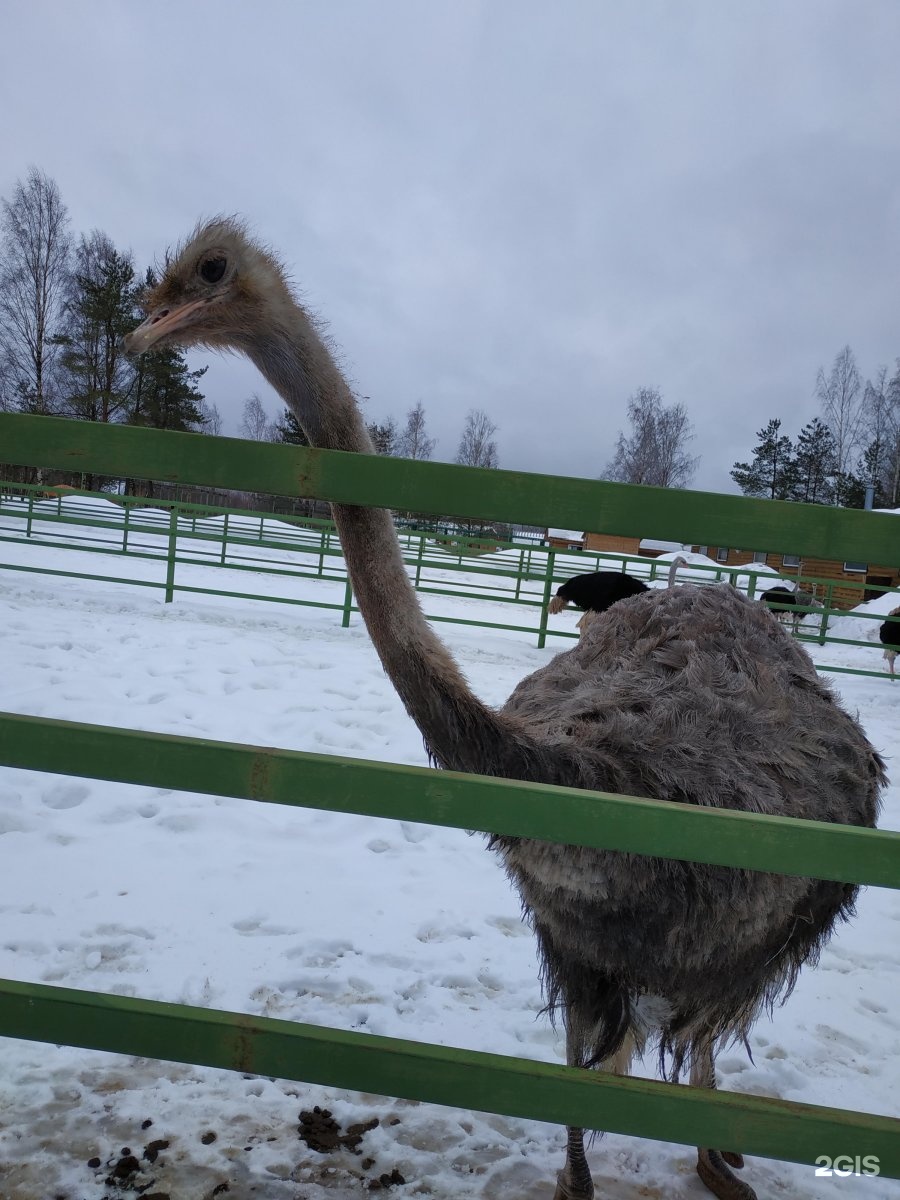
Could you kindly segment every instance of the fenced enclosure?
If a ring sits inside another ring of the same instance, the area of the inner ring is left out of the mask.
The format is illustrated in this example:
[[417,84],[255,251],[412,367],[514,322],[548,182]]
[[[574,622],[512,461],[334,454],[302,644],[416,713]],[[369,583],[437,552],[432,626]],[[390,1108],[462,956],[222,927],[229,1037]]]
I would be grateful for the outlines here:
[[[25,984],[5,984],[0,991],[0,1028],[5,1034],[224,1066],[454,1104],[694,1144],[701,1128],[705,1139],[756,1154],[810,1161],[830,1145],[878,1156],[882,1175],[900,1174],[899,1121],[726,1093],[712,1094],[641,1080],[620,1080],[551,1066],[254,1018]],[[0,723],[0,758],[9,765],[282,803],[296,803],[749,868],[899,887],[898,835],[723,811],[704,811],[650,801],[238,746],[8,715]],[[448,509],[447,494],[462,516],[497,515],[510,503],[506,487],[527,512],[561,524],[617,527],[627,519],[632,529],[663,537],[677,537],[712,542],[710,498],[666,493],[664,508],[652,490],[414,464],[361,460],[345,455],[5,416],[0,421],[3,457],[38,465],[65,466],[78,461],[94,471],[237,483],[239,479],[271,480],[271,486],[361,504],[360,475],[371,471],[369,500],[395,507]],[[774,549],[789,543],[807,552],[891,560],[895,518],[781,506],[780,524],[765,503],[718,496],[715,501],[756,510],[746,516]],[[444,475],[445,496],[430,490],[434,473]],[[422,484],[421,495],[408,481],[411,464]]]
[[[306,516],[274,516],[264,512],[71,489],[52,489],[0,481],[0,543],[28,540],[45,547],[85,552],[160,564],[149,578],[40,567],[27,562],[0,561],[0,570],[63,574],[68,577],[95,578],[163,591],[168,603],[181,591],[338,610],[346,627],[356,609],[334,523]],[[546,604],[555,587],[574,574],[600,570],[623,570],[648,583],[665,583],[670,563],[665,559],[596,551],[570,552],[476,536],[448,528],[420,529],[405,524],[397,530],[409,576],[416,590],[425,597],[465,597],[492,602],[499,608],[497,620],[485,621],[426,610],[429,620],[534,634],[539,648],[550,638],[576,638],[569,625],[548,623]],[[816,598],[814,605],[790,608],[799,618],[791,630],[798,640],[824,646],[872,647],[872,640],[843,636],[829,629],[830,618],[843,615],[847,606],[835,603],[834,590],[856,592],[860,604],[867,596],[868,584],[791,573],[790,580]],[[732,583],[753,599],[780,577],[753,564],[730,566],[694,562],[681,569],[679,578],[700,584]],[[199,587],[182,581],[178,566],[214,566],[248,580],[246,587],[230,577],[218,586]],[[345,588],[339,599],[291,597],[288,581],[306,578],[340,583]],[[816,660],[820,671],[884,677],[873,656],[872,670]],[[873,637],[884,614],[856,612],[857,634],[869,626]],[[249,590],[254,576],[276,580],[276,591]],[[503,607],[516,611],[517,619],[503,618]],[[886,587],[881,590],[896,595],[900,605],[900,589]]]

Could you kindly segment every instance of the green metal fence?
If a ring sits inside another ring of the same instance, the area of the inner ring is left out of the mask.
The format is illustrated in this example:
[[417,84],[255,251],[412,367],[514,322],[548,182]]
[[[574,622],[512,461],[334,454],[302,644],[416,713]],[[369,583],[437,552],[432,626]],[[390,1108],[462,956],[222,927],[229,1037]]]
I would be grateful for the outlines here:
[[[228,1013],[7,981],[0,983],[0,1033],[14,1036],[222,1067],[691,1144],[722,1145],[745,1153],[808,1162],[839,1145],[842,1153],[876,1156],[882,1176],[900,1177],[900,1119],[617,1077],[492,1055]],[[412,820],[724,865],[900,888],[900,833],[852,828],[402,767],[0,713],[0,763],[23,768]],[[0,417],[0,454],[8,462],[144,478],[163,478],[428,511],[447,511],[449,496],[460,515],[581,526],[698,542],[763,544],[800,553],[891,561],[894,518],[690,493],[656,495],[653,489],[385,460],[235,441],[6,415]]]
[[[96,553],[161,563],[156,579],[103,575],[0,561],[0,568],[42,574],[61,574],[163,590],[167,603],[182,592],[339,610],[346,626],[354,609],[350,589],[345,586],[340,601],[308,597],[244,590],[233,584],[203,587],[183,582],[183,566],[216,566],[246,577],[269,576],[283,581],[308,577],[348,584],[342,551],[332,522],[308,517],[277,517],[258,511],[165,501],[149,502],[144,498],[66,489],[53,500],[41,486],[0,483],[0,543],[33,539],[45,547]],[[575,573],[603,569],[626,570],[649,582],[665,577],[670,564],[641,556],[592,551],[575,554],[495,539],[488,546],[481,535],[472,554],[467,534],[400,527],[398,533],[413,586],[424,596],[473,598],[520,611],[522,618],[489,620],[427,612],[430,620],[534,634],[541,648],[549,637],[575,639],[572,629],[548,624],[546,603],[554,587]],[[796,583],[820,598],[816,608],[790,609],[806,618],[792,630],[800,642],[881,649],[869,639],[838,637],[828,629],[830,617],[844,614],[832,601],[836,580],[797,574]],[[759,596],[772,574],[752,565],[694,565],[689,568],[691,578],[700,583],[734,582],[752,597]],[[871,670],[817,661],[818,670],[887,678],[873,654]],[[849,581],[839,586],[857,591],[860,601],[866,597],[867,584]],[[881,623],[882,615],[859,613],[858,622]],[[900,589],[883,589],[899,595]]]

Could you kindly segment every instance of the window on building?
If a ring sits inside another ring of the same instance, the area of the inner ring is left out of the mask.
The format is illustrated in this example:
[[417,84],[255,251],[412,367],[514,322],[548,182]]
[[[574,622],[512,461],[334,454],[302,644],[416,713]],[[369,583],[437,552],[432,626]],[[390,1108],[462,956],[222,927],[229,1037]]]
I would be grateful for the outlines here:
[[843,562],[843,570],[847,573],[866,573],[868,569],[867,563],[857,562],[851,562]]
[[716,551],[716,561],[722,563],[727,562],[729,551],[727,547],[718,547]]
[[786,568],[794,568],[799,570],[801,564],[800,555],[784,554],[782,560],[782,565]]
[[708,546],[699,546],[696,548],[696,552],[707,557],[708,553]]
[[753,562],[758,563],[765,564],[767,559],[767,553],[762,551],[753,552]]

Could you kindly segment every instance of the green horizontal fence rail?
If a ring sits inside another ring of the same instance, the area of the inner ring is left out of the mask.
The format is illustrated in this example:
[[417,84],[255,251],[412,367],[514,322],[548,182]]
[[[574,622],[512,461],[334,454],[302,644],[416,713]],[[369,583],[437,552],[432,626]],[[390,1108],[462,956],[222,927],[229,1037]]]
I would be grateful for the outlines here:
[[[579,1071],[552,1065],[249,1016],[0,980],[0,1033],[13,1036],[217,1066],[690,1144],[723,1145],[745,1153],[808,1162],[830,1149],[878,1157],[881,1176],[900,1177],[900,1119]],[[0,713],[0,761],[9,766],[475,829],[756,870],[900,887],[900,834],[523,783]],[[573,526],[692,542],[757,545],[793,553],[892,562],[896,554],[895,518],[842,510],[409,462],[154,431],[0,414],[0,459],[7,462],[127,477],[163,479],[444,513],[448,494],[457,515]]]
[[637,1078],[626,1078],[514,1058],[252,1016],[46,986],[0,981],[0,1018],[8,1035],[229,1069],[545,1121],[644,1136],[649,1127],[660,1140],[692,1145],[701,1129],[704,1144],[722,1145],[744,1153],[810,1163],[828,1147],[866,1147],[862,1153],[878,1157],[881,1176],[900,1175],[900,1121],[861,1113],[724,1092],[713,1092]]
[[895,516],[845,509],[510,471],[482,469],[157,430],[15,414],[0,414],[0,462],[114,476],[191,483],[368,506],[375,506],[544,526],[550,525],[700,544],[736,545],[839,559],[892,563],[898,556],[898,528]]
[[339,757],[0,713],[0,759],[5,765],[62,774],[483,831],[735,867],[900,888],[900,833],[684,804]]

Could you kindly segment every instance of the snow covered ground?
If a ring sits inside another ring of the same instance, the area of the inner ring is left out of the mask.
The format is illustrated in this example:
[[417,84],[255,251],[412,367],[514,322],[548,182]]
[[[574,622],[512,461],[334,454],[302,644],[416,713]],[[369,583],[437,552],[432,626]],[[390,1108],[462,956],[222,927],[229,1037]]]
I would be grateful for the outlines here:
[[[0,769],[0,976],[248,1012],[553,1061],[563,1049],[542,1016],[533,944],[508,883],[480,839],[459,831]],[[554,1126],[196,1068],[0,1038],[0,1196],[5,1200],[98,1200],[107,1196],[203,1200],[214,1195],[271,1200],[332,1200],[367,1195],[371,1183],[394,1173],[390,1194],[444,1199],[549,1200],[563,1155],[564,1135]],[[167,607],[158,592],[0,570],[0,707],[22,713],[424,765],[421,738],[387,684],[358,616],[345,631],[334,612],[184,594]],[[754,1030],[752,1063],[740,1049],[723,1052],[718,1065],[723,1088],[900,1115],[900,896],[871,888],[861,896],[858,918],[834,938],[817,970],[805,972],[788,1004]],[[599,1198],[698,1200],[704,1195],[689,1148],[609,1135],[590,1152]],[[473,686],[488,702],[501,702],[521,676],[546,662],[556,649],[538,651],[526,635],[441,625]],[[900,1183],[878,1178],[815,1178],[811,1167],[754,1159],[745,1173],[763,1197],[900,1199]],[[900,689],[885,679],[838,677],[836,686],[890,763],[900,732]],[[298,1114],[317,1105],[329,1108],[342,1128],[378,1117],[358,1148],[319,1154],[298,1137]],[[90,554],[3,545],[0,558],[107,574],[160,567]],[[429,597],[428,608],[450,615],[516,621],[522,610],[473,600]],[[829,647],[829,660],[872,668],[877,649]],[[295,598],[323,595],[340,603],[340,584],[293,580]],[[199,566],[178,572],[197,586],[222,586],[221,572]],[[882,826],[900,830],[900,790],[889,790]],[[283,590],[283,580],[242,575],[247,591]],[[577,612],[553,618],[557,626],[574,629]],[[127,1147],[142,1169],[128,1171]]]

